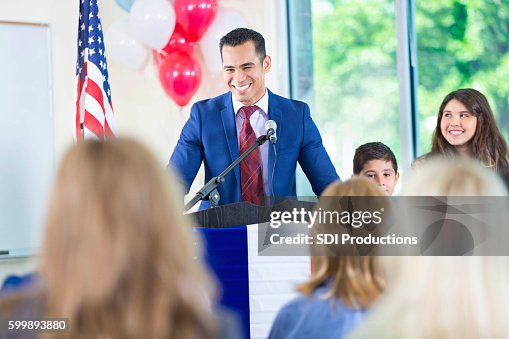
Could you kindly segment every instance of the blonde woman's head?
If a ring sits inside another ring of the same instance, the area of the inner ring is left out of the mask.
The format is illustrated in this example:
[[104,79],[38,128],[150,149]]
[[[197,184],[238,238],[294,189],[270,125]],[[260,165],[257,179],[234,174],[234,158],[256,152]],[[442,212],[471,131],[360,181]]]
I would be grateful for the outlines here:
[[[347,250],[350,255],[342,255],[334,254],[326,245],[313,244],[310,252],[316,257],[311,258],[314,266],[312,275],[309,281],[299,287],[300,291],[309,296],[316,289],[326,283],[330,284],[330,289],[328,295],[332,300],[339,299],[348,306],[359,308],[368,307],[379,295],[384,288],[385,280],[379,265],[378,257],[359,255],[355,246]],[[315,207],[315,211],[340,212],[348,212],[377,209],[386,203],[389,199],[383,191],[374,183],[365,178],[356,176],[345,182],[336,181],[326,188]],[[332,234],[337,232],[338,224],[337,222],[315,224],[313,232],[315,236],[319,233]],[[368,197],[379,197],[379,200],[366,198]],[[358,197],[349,201],[348,197]]]
[[463,157],[430,157],[423,163],[416,167],[409,175],[403,186],[401,195],[412,196],[500,196],[507,195],[507,191],[503,182],[496,174],[483,166],[476,160]]
[[[193,222],[183,215],[182,197],[171,174],[164,171],[151,152],[138,142],[126,138],[105,141],[85,141],[71,148],[62,160],[55,182],[48,210],[42,256],[42,274],[47,284],[49,311],[67,317],[84,327],[75,326],[77,331],[84,331],[91,335],[113,335],[150,338],[179,333],[184,337],[191,338],[194,331],[185,320],[193,318],[200,324],[205,316],[208,297],[212,292],[212,285],[200,261],[199,247],[192,233]],[[171,321],[179,319],[180,325]]]
[[[418,339],[439,338],[507,338],[509,329],[505,315],[509,310],[509,258],[500,256],[410,256],[384,257],[382,262],[387,276],[387,288],[384,294],[374,306],[366,322],[351,338],[414,338]],[[402,194],[408,196],[461,196],[502,196],[495,199],[507,200],[505,186],[496,174],[472,159],[462,158],[438,158],[428,160],[411,173],[402,190]],[[454,241],[454,233],[444,233]]]

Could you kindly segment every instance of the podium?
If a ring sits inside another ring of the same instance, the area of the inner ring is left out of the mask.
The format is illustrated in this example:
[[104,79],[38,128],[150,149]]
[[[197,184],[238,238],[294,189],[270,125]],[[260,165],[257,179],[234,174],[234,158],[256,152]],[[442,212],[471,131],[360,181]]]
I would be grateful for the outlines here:
[[311,202],[285,201],[272,207],[268,206],[257,206],[247,202],[237,203],[191,213],[198,225],[196,230],[203,236],[205,251],[205,259],[216,276],[220,286],[221,304],[233,311],[240,317],[244,338],[267,338],[272,323],[279,309],[287,302],[297,295],[295,291],[295,285],[306,281],[310,274],[310,257],[294,256],[258,256],[258,224],[270,221],[270,213],[273,209],[282,210],[290,210],[303,204],[309,207]]

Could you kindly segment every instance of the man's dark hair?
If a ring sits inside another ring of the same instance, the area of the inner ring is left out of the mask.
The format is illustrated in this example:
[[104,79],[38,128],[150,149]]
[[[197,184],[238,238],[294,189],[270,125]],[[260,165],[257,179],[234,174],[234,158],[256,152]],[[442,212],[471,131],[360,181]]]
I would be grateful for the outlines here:
[[246,28],[238,28],[231,31],[221,38],[219,44],[221,56],[221,61],[223,58],[222,54],[223,46],[225,45],[234,47],[243,44],[248,41],[252,41],[255,46],[255,50],[260,59],[261,63],[265,58],[266,54],[264,37],[259,33],[253,30]]
[[353,161],[353,171],[355,175],[360,174],[364,166],[368,161],[374,160],[378,160],[391,161],[394,171],[397,172],[398,168],[396,158],[394,154],[390,148],[381,142],[370,142],[360,146],[356,149]]

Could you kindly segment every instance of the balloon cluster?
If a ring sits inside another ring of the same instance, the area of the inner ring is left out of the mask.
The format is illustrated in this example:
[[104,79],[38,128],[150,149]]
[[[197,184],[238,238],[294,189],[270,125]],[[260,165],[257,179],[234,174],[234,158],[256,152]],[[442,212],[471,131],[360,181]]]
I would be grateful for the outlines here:
[[234,10],[218,8],[217,0],[174,0],[173,6],[169,0],[116,0],[117,4],[123,9],[129,13],[129,19],[115,22],[111,25],[106,33],[109,54],[111,58],[121,63],[132,70],[141,70],[146,64],[148,57],[151,53],[159,72],[159,78],[162,86],[169,97],[182,107],[186,105],[199,88],[202,77],[202,69],[195,57],[195,46],[199,44],[204,56],[204,60],[208,69],[212,73],[219,73],[221,69],[220,53],[218,49],[219,39],[232,29],[239,27],[246,27],[246,21]]

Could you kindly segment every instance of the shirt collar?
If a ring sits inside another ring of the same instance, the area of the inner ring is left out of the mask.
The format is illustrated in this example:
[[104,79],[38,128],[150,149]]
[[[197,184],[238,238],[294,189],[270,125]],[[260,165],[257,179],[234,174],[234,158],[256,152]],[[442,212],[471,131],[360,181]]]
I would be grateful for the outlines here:
[[[266,115],[268,114],[268,92],[266,88],[265,92],[262,98],[257,102],[252,105],[254,105],[258,106],[261,111]],[[245,106],[245,105],[237,100],[233,94],[231,95],[232,99],[233,107],[235,114],[236,115],[239,111],[241,107]]]

